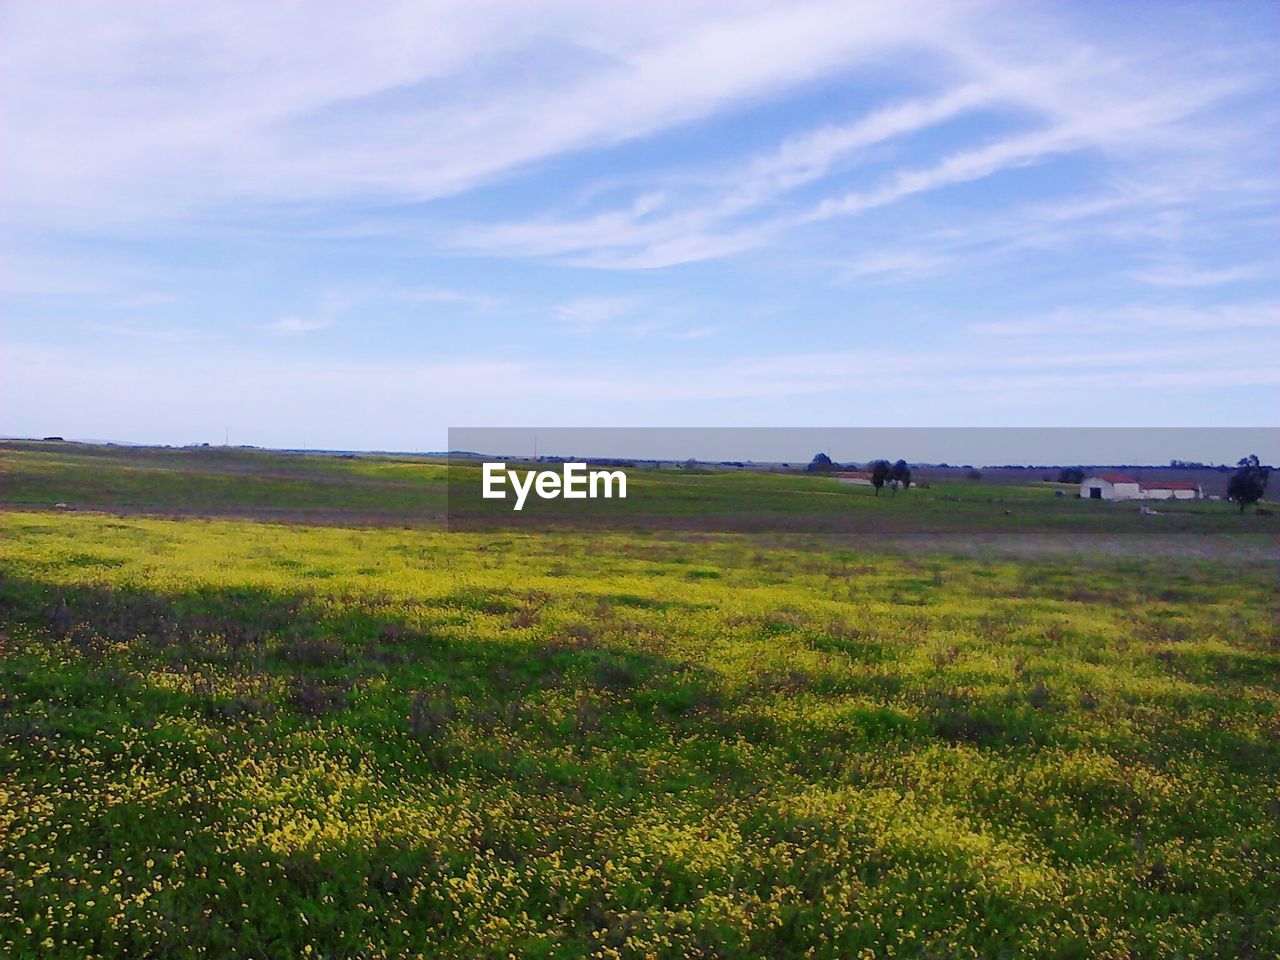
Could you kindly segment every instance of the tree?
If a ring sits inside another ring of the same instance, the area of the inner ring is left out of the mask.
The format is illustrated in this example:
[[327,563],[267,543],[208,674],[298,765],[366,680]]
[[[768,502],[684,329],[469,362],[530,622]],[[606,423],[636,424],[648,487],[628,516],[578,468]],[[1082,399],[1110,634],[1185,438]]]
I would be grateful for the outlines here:
[[900,483],[904,489],[909,488],[911,479],[911,471],[905,460],[900,459],[893,465],[891,475],[894,486],[895,496],[897,487]]
[[835,470],[837,466],[825,453],[819,452],[813,459],[806,468],[807,472],[830,472]]
[[1085,478],[1083,469],[1079,467],[1068,467],[1061,470],[1059,475],[1058,482],[1065,484],[1082,484]]
[[1238,460],[1236,471],[1229,480],[1227,494],[1228,499],[1238,504],[1241,514],[1246,507],[1259,501],[1265,492],[1270,469],[1261,465],[1256,454]]
[[891,473],[891,467],[887,460],[882,459],[874,462],[871,466],[871,482],[874,488],[877,496]]

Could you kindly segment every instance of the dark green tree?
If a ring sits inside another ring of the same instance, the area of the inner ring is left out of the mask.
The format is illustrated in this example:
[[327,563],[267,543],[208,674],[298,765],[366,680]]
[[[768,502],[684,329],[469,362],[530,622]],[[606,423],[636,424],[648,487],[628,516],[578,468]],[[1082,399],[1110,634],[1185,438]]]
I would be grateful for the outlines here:
[[899,484],[905,489],[909,488],[911,479],[911,471],[905,460],[900,459],[892,467],[891,476],[895,495]]
[[876,495],[878,496],[882,487],[889,478],[891,474],[891,468],[888,461],[881,459],[874,462],[871,466],[871,482],[875,490]]
[[830,472],[835,470],[837,466],[827,454],[821,452],[817,454],[806,468],[807,472]]
[[1227,498],[1238,505],[1242,514],[1247,506],[1256,503],[1264,496],[1270,470],[1261,464],[1256,454],[1238,460],[1237,469],[1228,482]]

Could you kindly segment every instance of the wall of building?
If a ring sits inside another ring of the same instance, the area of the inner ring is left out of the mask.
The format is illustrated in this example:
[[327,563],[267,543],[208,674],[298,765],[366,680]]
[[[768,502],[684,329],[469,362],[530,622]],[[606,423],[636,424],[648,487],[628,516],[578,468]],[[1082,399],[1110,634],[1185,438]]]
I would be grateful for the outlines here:
[[1101,499],[1111,501],[1142,500],[1197,499],[1198,491],[1155,487],[1143,489],[1138,483],[1113,483],[1097,477],[1086,477],[1080,488],[1080,497],[1087,499],[1091,498],[1091,488],[1096,487],[1101,489]]
[[1137,483],[1115,483],[1096,477],[1086,477],[1080,488],[1080,496],[1087,499],[1091,498],[1091,489],[1096,487],[1101,489],[1101,499],[1110,501],[1117,500],[1130,500],[1141,499],[1142,493]]

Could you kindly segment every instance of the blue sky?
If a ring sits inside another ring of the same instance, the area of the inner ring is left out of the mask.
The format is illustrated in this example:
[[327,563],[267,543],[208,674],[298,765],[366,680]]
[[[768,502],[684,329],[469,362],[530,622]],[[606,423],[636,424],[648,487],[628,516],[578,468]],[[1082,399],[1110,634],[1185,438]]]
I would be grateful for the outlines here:
[[1130,3],[582,2],[193,4],[115,1],[111,4],[3,2],[0,17],[0,433],[175,443],[223,441],[293,447],[439,449],[449,426],[1277,426],[1280,325],[1280,8],[1271,3]]

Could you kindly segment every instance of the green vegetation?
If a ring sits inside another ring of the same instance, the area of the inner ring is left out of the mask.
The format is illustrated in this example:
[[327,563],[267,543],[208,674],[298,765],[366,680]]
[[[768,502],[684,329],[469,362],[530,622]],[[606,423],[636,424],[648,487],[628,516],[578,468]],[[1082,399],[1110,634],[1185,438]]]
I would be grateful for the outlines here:
[[160,449],[10,442],[0,444],[0,506],[47,509],[57,504],[129,514],[224,516],[327,524],[444,526],[447,512],[475,527],[601,527],[632,530],[781,531],[824,533],[1129,533],[1243,537],[1269,543],[1280,531],[1280,516],[1241,515],[1229,502],[1157,502],[1158,516],[1142,516],[1139,504],[1080,501],[1056,483],[1017,485],[963,481],[877,497],[873,488],[843,484],[827,475],[629,470],[627,501],[532,501],[515,517],[509,502],[480,499],[480,468],[475,463],[452,467],[425,457],[362,455],[356,458],[216,448]]
[[292,518],[318,513],[323,520],[348,518],[441,520],[445,508],[446,466],[423,458],[375,456],[346,459],[331,455],[284,454],[244,449],[202,448],[164,449],[11,442],[0,444],[0,504],[47,508],[57,503],[130,512],[188,512]]
[[[1266,957],[1280,955],[1280,670],[1273,559],[1151,557],[1137,536],[1094,556],[1086,545],[1032,557],[859,538],[766,537],[731,533],[469,533],[377,526],[378,519],[440,501],[443,466],[233,453],[115,453],[87,466],[83,454],[4,451],[7,501],[111,503],[107,490],[129,491],[130,505],[214,512],[264,503],[283,511],[321,506],[342,526],[27,510],[0,513],[0,951],[5,957],[1062,957]],[[684,477],[733,501],[743,489],[776,489],[876,508],[942,510],[942,489],[875,498],[816,477]],[[966,509],[1003,512],[1011,501],[1063,506],[1051,492],[1005,490],[986,497],[969,489]],[[1204,504],[1204,524],[1271,521]]]
[[[1097,502],[1063,495],[1062,485],[1041,482],[1019,485],[962,481],[877,496],[874,487],[850,485],[820,473],[792,474],[729,472],[696,474],[677,470],[628,470],[627,500],[539,501],[530,498],[520,515],[513,514],[511,500],[481,500],[480,467],[456,464],[449,468],[448,503],[450,516],[469,529],[594,527],[641,531],[657,529],[921,534],[957,532],[1028,533],[1116,533],[1273,536],[1280,532],[1280,517],[1251,515],[1242,518],[1230,503],[1202,501],[1159,501],[1155,517],[1141,514],[1141,502]],[[884,463],[886,479],[894,467]]]

